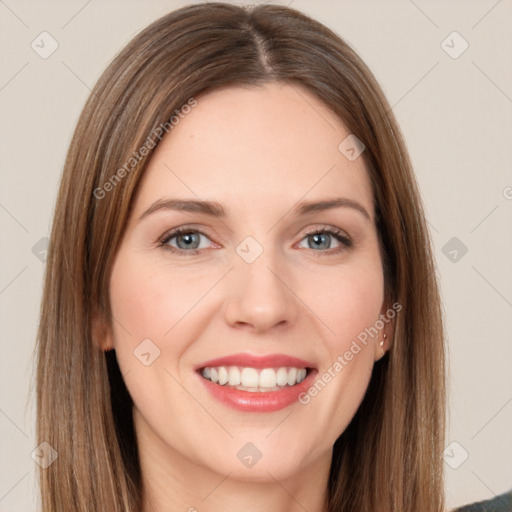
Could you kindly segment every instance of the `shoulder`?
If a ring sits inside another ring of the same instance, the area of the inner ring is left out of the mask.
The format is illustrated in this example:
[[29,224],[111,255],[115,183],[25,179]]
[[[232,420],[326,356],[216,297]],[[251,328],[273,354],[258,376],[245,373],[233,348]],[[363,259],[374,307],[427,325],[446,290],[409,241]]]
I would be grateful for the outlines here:
[[452,511],[453,512],[512,512],[512,488],[509,492],[499,495],[494,498],[488,500],[477,502],[463,506]]

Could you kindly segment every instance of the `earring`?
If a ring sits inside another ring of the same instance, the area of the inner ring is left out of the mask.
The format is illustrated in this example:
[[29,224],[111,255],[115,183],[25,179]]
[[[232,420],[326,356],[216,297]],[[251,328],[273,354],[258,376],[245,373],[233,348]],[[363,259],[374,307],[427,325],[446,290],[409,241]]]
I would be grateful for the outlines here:
[[387,336],[385,333],[383,336],[384,339],[382,341],[381,339],[380,343],[381,348],[384,344],[384,340],[385,338],[386,340]]

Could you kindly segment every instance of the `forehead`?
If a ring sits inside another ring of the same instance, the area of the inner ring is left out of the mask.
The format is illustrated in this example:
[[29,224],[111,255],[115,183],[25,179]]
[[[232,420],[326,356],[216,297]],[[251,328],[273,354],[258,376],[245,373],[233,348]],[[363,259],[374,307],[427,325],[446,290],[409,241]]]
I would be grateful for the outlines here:
[[362,157],[350,162],[338,147],[350,134],[343,122],[318,99],[300,86],[281,83],[270,83],[256,87],[227,87],[196,97],[197,105],[181,113],[171,131],[163,137],[152,156],[139,187],[139,193],[135,210],[139,211],[149,203],[165,196],[211,199],[225,204],[228,212],[235,208],[259,208],[267,211],[270,205],[292,206],[298,200],[311,200],[328,196],[343,196],[360,201],[373,217],[373,202],[369,178]]

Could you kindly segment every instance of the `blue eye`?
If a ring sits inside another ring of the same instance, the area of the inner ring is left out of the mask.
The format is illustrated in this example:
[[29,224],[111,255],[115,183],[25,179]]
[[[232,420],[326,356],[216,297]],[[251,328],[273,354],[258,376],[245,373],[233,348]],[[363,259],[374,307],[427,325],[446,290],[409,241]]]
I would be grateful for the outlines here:
[[[318,228],[306,234],[305,239],[312,242],[308,244],[308,248],[315,248],[326,249],[328,250],[314,251],[315,253],[334,254],[341,252],[344,249],[352,247],[352,242],[349,237],[339,230],[331,228],[324,228],[318,229]],[[341,245],[335,248],[325,247],[330,245],[332,238],[336,239]]]
[[[191,255],[198,254],[199,252],[198,246],[200,242],[200,236],[207,236],[197,230],[184,228],[177,228],[170,233],[161,241],[161,245],[164,246],[173,252],[182,253],[187,253]],[[177,247],[170,245],[170,240],[177,239]]]
[[[336,254],[352,246],[352,240],[341,231],[333,228],[317,228],[304,236],[303,240],[308,240],[308,249],[313,249],[314,253],[327,255]],[[200,247],[201,236],[208,238],[207,235],[196,229],[180,227],[173,230],[169,233],[160,241],[160,245],[171,252],[185,255],[194,255],[199,254],[204,247]],[[333,237],[340,245],[334,248],[330,247]],[[175,245],[170,242],[176,239]]]

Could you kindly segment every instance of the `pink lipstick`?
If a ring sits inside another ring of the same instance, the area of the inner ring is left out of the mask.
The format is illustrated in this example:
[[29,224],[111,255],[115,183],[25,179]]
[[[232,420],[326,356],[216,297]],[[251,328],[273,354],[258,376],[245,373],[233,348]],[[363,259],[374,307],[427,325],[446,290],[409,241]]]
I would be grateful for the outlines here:
[[310,387],[317,371],[312,362],[283,354],[261,355],[244,354],[240,353],[207,361],[202,363],[194,368],[202,382],[214,398],[234,409],[246,412],[273,412],[284,408],[296,402],[299,395]]

